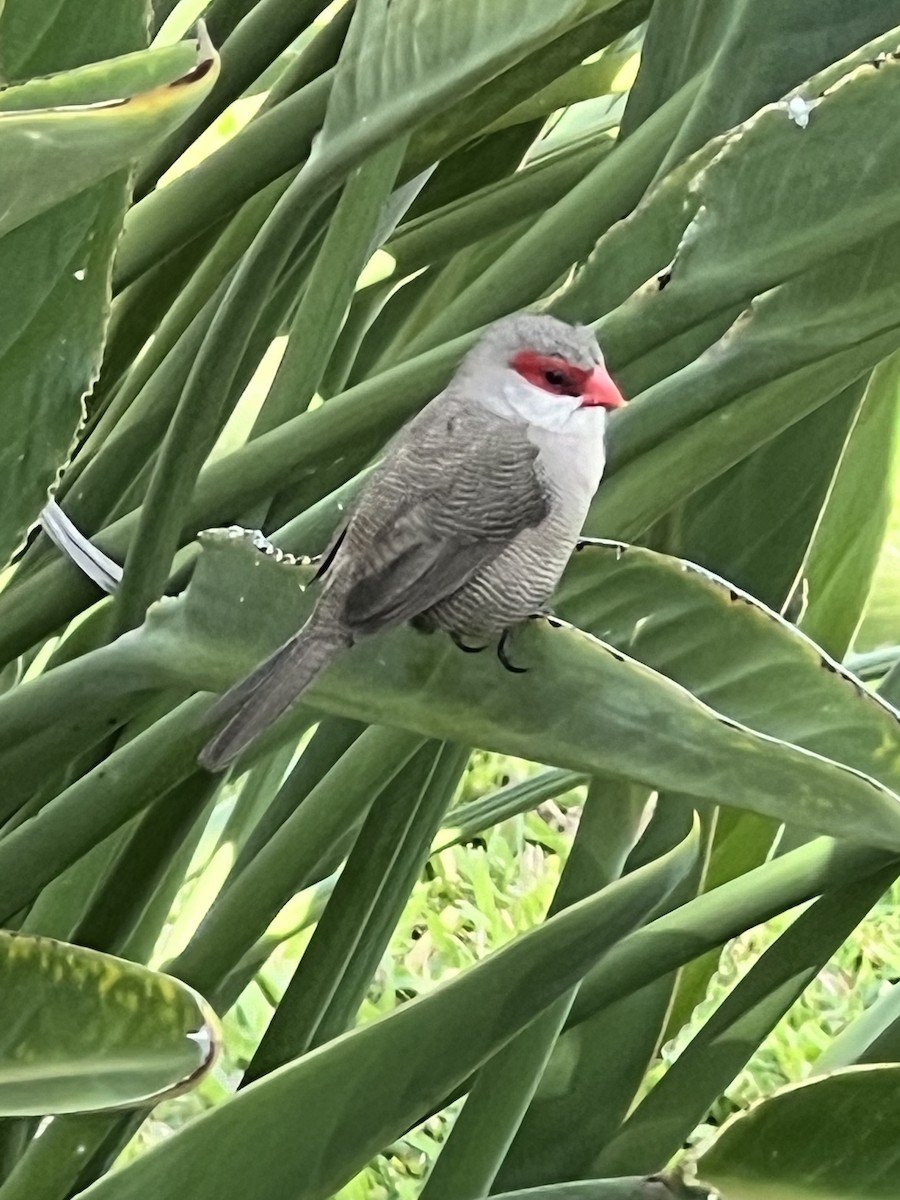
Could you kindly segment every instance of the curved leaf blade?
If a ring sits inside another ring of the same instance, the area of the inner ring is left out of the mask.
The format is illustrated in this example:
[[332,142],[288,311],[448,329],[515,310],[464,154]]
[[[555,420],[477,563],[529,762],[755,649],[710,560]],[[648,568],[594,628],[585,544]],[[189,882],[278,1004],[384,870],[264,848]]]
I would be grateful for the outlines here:
[[[654,787],[734,804],[838,834],[892,846],[900,845],[900,808],[895,795],[856,768],[839,766],[820,751],[801,748],[708,707],[679,684],[629,657],[636,624],[649,616],[641,606],[625,607],[617,597],[619,629],[614,632],[608,616],[609,572],[599,587],[604,552],[611,566],[627,567],[630,551],[619,558],[615,546],[600,552],[591,572],[598,580],[590,623],[596,632],[615,633],[622,650],[575,629],[553,628],[547,621],[533,622],[519,633],[519,656],[530,665],[528,673],[510,680],[488,656],[461,656],[452,645],[402,629],[360,645],[338,660],[308,694],[322,709],[368,721],[388,721],[419,733],[475,744],[581,771],[622,775]],[[295,569],[255,550],[252,539],[219,532],[204,536],[205,552],[184,598],[157,606],[132,648],[132,687],[150,670],[172,682],[216,689],[235,678],[291,634],[305,618],[310,602],[297,588]],[[896,764],[899,744],[894,711],[872,700],[878,739],[888,734],[886,755]],[[810,685],[825,673],[811,644],[801,640],[799,655],[808,659]],[[585,605],[575,605],[573,583],[566,581],[567,613],[583,618]],[[731,620],[719,624],[718,654],[731,645]],[[864,709],[844,676],[837,680],[843,700]],[[667,570],[678,579],[684,571],[678,563]],[[723,605],[716,584],[711,604]],[[709,694],[718,702],[722,681]],[[752,620],[768,624],[755,608]],[[255,614],[267,613],[264,629]]]
[[211,1069],[220,1036],[215,1016],[199,996],[180,982],[141,966],[90,950],[47,939],[0,932],[0,1116],[16,1116],[70,1113],[140,1105],[192,1087]]
[[[793,626],[745,592],[696,565],[642,548],[608,541],[586,542],[570,563],[560,589],[560,607],[567,618],[673,680],[719,712],[769,736],[797,745],[871,775],[889,788],[900,793],[900,715],[887,701],[865,689],[854,677]],[[796,697],[802,693],[806,702],[798,706]]]
[[[139,1200],[189,1190],[199,1161],[203,1161],[205,1194],[251,1194],[263,1174],[268,1200],[324,1200],[351,1178],[376,1153],[424,1115],[531,1020],[575,984],[610,945],[641,921],[689,868],[697,849],[696,829],[677,849],[524,935],[442,987],[398,1009],[379,1021],[357,1028],[259,1082],[156,1147],[128,1167],[97,1182],[84,1193],[85,1200]],[[286,1111],[303,1113],[302,1135],[285,1140],[279,1117]],[[420,1053],[424,1043],[431,1047],[428,1056]]]
[[723,1200],[892,1200],[896,1193],[896,1142],[890,1131],[900,1095],[900,1067],[854,1068],[783,1090],[730,1121],[696,1163],[696,1174],[719,1192]]
[[[116,81],[113,90],[100,67],[95,66],[73,73],[73,80],[59,75],[7,90],[0,105],[0,192],[4,197],[0,234],[6,233],[130,164],[154,141],[179,124],[201,101],[215,82],[219,60],[206,40],[196,45],[175,47],[148,60],[140,55],[128,56],[125,65],[104,64]],[[154,62],[151,89],[139,90],[148,83],[147,63]],[[97,90],[89,100],[85,80],[94,82]],[[28,108],[18,109],[17,103],[26,103]]]

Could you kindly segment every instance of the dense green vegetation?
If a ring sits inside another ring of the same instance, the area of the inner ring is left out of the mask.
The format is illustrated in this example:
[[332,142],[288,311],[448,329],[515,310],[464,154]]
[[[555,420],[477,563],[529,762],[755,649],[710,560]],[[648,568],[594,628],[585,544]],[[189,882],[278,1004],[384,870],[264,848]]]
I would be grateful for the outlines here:
[[[228,1200],[465,1200],[535,1188],[534,1200],[887,1200],[895,1195],[900,772],[896,444],[900,340],[899,1],[631,0],[90,0],[0,0],[0,488],[0,925],[0,1200]],[[296,629],[309,610],[311,565],[386,439],[441,386],[485,323],[525,306],[592,324],[630,404],[611,423],[609,468],[585,528],[592,541],[576,553],[557,593],[559,625],[536,619],[514,635],[525,676],[403,629],[356,647],[222,780],[196,766],[212,698]]]

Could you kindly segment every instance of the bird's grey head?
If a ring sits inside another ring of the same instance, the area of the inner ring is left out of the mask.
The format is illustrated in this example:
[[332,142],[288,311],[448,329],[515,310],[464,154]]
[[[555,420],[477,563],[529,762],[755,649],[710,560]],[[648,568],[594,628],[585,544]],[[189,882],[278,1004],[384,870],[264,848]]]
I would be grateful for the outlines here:
[[579,408],[594,409],[599,420],[609,410],[624,405],[624,399],[607,373],[602,353],[593,331],[586,326],[572,325],[547,314],[517,313],[499,320],[488,327],[464,359],[457,376],[469,394],[502,416],[551,429],[561,428]]

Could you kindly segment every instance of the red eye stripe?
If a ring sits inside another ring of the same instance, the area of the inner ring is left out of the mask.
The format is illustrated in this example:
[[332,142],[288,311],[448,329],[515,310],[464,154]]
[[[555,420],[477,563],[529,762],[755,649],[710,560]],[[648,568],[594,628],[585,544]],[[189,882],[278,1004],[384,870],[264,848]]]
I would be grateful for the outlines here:
[[543,355],[531,350],[518,352],[509,365],[530,383],[552,394],[576,397],[582,396],[592,373],[588,370],[573,366],[560,356],[552,355]]

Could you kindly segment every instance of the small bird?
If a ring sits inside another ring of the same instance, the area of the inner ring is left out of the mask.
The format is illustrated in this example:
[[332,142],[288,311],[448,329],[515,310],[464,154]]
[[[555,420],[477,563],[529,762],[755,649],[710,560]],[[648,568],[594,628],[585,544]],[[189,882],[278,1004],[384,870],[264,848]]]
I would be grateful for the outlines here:
[[211,772],[224,768],[299,697],[336,655],[364,637],[407,623],[424,632],[446,631],[463,650],[484,649],[466,643],[500,638],[500,662],[516,671],[503,652],[508,630],[546,605],[570,557],[605,466],[606,415],[626,402],[608,373],[593,331],[544,315],[518,313],[491,324],[464,358],[450,384],[398,433],[360,493],[356,505],[323,555],[317,578],[325,577],[319,599],[304,626],[256,670],[226,693],[210,713],[210,721],[230,718],[201,751],[199,762]]

